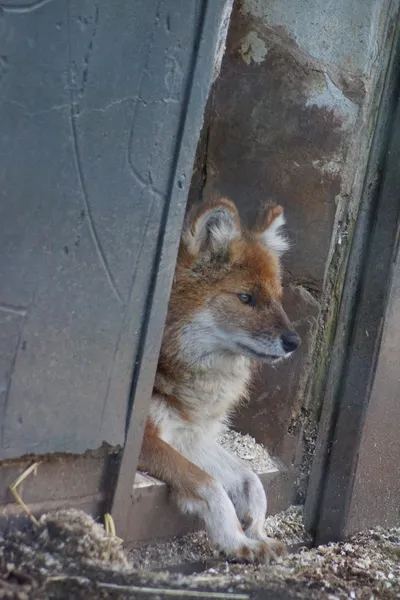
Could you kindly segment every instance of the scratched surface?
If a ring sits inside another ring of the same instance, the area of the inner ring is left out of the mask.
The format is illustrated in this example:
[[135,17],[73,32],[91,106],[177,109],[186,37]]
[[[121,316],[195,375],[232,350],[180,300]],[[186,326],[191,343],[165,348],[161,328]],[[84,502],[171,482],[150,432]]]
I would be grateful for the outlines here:
[[[18,2],[2,2],[0,18],[0,294],[0,459],[32,452],[81,451],[99,446],[104,441],[114,445],[123,443],[133,367],[138,360],[139,341],[156,259],[156,248],[166,202],[172,202],[170,188],[178,135],[183,122],[187,88],[190,80],[201,3],[189,0],[136,0],[129,2],[101,0],[49,0]],[[198,139],[193,137],[182,181],[190,180],[192,154]],[[175,243],[185,208],[182,201],[176,208],[177,233],[168,237]]]

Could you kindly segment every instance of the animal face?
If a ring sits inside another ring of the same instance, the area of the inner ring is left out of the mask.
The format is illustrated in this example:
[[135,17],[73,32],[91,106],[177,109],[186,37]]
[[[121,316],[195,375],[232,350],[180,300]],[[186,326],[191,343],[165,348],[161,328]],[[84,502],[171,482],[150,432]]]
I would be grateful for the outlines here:
[[272,362],[290,355],[300,345],[300,341],[281,305],[282,293],[279,256],[287,249],[288,243],[280,231],[284,223],[283,210],[279,205],[266,210],[257,226],[252,230],[243,229],[236,207],[226,198],[196,208],[189,216],[183,233],[166,326],[165,341],[171,352],[187,363],[201,363],[222,354],[244,355],[253,359]]

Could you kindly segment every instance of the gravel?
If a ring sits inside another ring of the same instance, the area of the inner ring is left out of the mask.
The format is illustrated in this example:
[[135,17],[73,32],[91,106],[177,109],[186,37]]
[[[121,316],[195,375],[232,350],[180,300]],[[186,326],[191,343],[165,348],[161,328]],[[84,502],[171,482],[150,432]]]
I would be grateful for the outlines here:
[[252,470],[259,474],[277,470],[277,465],[273,458],[271,457],[265,447],[258,443],[249,435],[244,435],[232,430],[228,430],[222,434],[218,441],[225,449],[234,454],[244,461]]
[[295,596],[301,598],[319,598],[329,600],[353,599],[358,600],[392,600],[400,598],[400,527],[389,529],[376,528],[354,536],[346,542],[330,544],[309,550],[305,549],[297,553],[280,559],[270,567],[264,567],[228,564],[210,569],[195,579],[197,583],[210,579],[215,586],[225,586],[235,580],[238,584],[236,589],[248,589],[252,586],[265,586],[282,584],[288,591],[294,585],[300,594]]
[[[216,555],[210,545],[206,533],[202,531],[198,531],[160,543],[150,545],[132,550],[128,555],[135,568],[154,569],[164,568],[189,563],[202,563],[215,559]],[[266,517],[265,526],[267,534],[282,541],[289,546],[308,543],[310,539],[304,530],[303,521],[303,512],[301,507],[292,507],[286,511],[275,516]]]
[[[42,517],[38,528],[30,524],[18,529],[10,529],[0,540],[0,598],[11,600],[109,600],[131,598],[165,600],[170,597],[223,598],[241,598],[245,600],[351,600],[399,600],[400,594],[400,527],[389,529],[376,528],[354,536],[346,542],[331,544],[309,550],[305,548],[297,553],[278,559],[275,564],[267,566],[261,565],[236,564],[214,559],[203,532],[159,546],[157,551],[149,548],[127,553],[117,539],[108,537],[102,526],[80,511],[66,510]],[[270,532],[288,543],[307,539],[304,533],[301,508],[295,507],[267,520],[266,525]],[[198,561],[205,561],[203,570],[189,575],[165,570],[167,562]],[[165,568],[162,572],[150,571],[156,566]],[[143,567],[135,570],[134,565]]]
[[389,529],[376,528],[354,536],[346,542],[330,544],[309,549],[305,546],[311,541],[303,526],[303,511],[301,507],[292,507],[285,512],[267,518],[265,525],[268,534],[281,540],[289,546],[305,544],[298,552],[279,559],[270,566],[237,564],[216,560],[209,546],[204,532],[195,533],[170,541],[166,544],[159,544],[131,552],[129,556],[135,566],[140,568],[153,569],[191,562],[205,565],[205,570],[185,578],[191,587],[206,584],[212,585],[214,589],[226,589],[233,585],[236,591],[256,589],[270,590],[272,597],[331,600],[353,599],[358,600],[392,600],[400,598],[400,527]]

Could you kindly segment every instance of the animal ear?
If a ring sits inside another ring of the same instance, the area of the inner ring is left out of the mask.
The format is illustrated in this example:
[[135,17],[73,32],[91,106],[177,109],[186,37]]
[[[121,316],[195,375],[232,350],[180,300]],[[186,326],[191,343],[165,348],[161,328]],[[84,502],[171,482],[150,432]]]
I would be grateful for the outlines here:
[[236,238],[240,236],[240,219],[235,205],[225,197],[217,200],[203,204],[195,208],[193,212],[189,213],[187,224],[184,231],[183,239],[188,249],[194,256],[204,252],[214,253],[219,252],[225,248]]
[[256,229],[258,233],[261,237],[264,244],[279,256],[281,256],[289,247],[288,239],[282,231],[282,228],[286,222],[284,215],[283,208],[278,205],[267,207]]

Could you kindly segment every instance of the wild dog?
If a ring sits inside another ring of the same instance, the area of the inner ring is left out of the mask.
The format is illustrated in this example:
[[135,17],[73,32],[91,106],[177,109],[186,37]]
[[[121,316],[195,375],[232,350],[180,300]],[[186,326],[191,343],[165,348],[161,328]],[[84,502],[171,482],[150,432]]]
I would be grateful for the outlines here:
[[264,526],[267,504],[265,492],[258,476],[239,459],[226,451],[217,442],[217,438],[228,421],[232,410],[246,394],[256,361],[274,362],[291,355],[301,342],[281,305],[282,293],[279,256],[288,248],[282,230],[284,224],[283,209],[279,206],[268,208],[253,230],[243,228],[235,205],[226,198],[198,206],[190,213],[183,231],[153,393],[138,468],[166,482],[180,510],[184,513],[201,517],[212,544],[231,559],[265,562],[284,551],[282,544],[266,536]]

